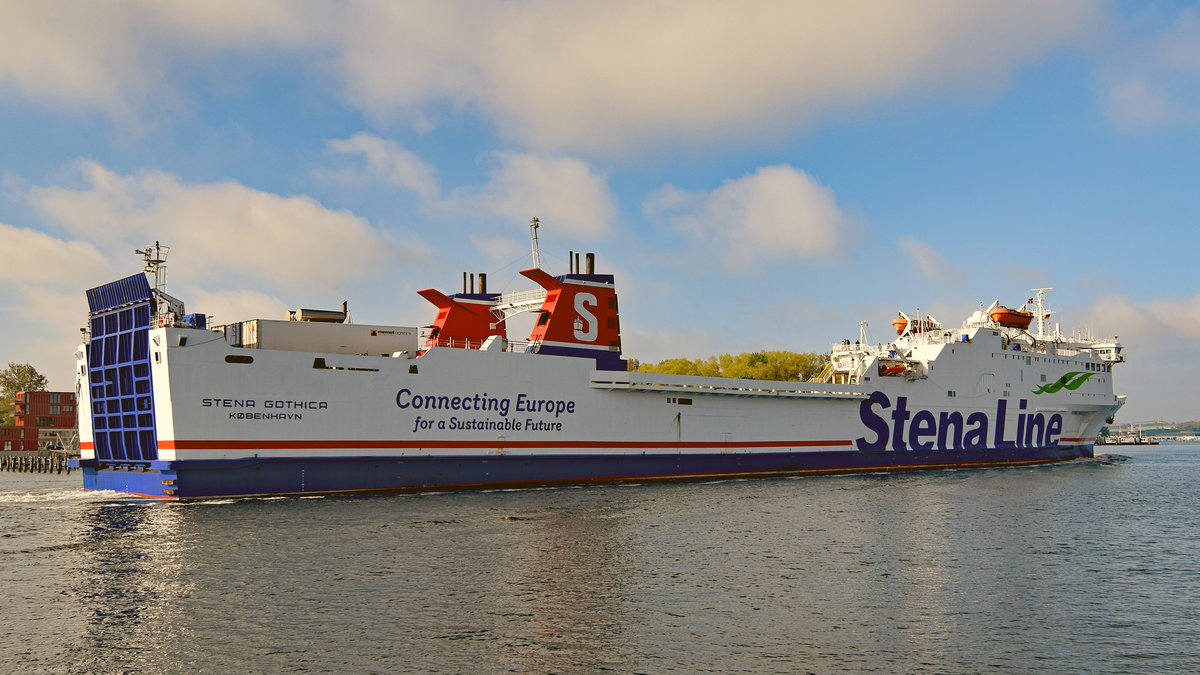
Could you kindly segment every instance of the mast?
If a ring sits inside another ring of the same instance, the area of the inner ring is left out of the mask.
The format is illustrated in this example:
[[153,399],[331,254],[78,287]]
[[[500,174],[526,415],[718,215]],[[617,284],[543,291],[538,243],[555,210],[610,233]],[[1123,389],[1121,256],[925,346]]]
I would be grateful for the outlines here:
[[533,264],[535,268],[540,268],[540,255],[537,231],[539,224],[539,220],[537,217],[533,217],[530,224],[530,228],[532,248]]
[[167,282],[167,273],[166,260],[170,247],[163,246],[156,240],[153,246],[148,246],[144,249],[135,249],[134,253],[143,256],[144,266],[144,272],[153,279],[153,288],[157,294],[165,294]]
[[166,261],[170,248],[155,241],[154,245],[141,249],[135,249],[134,253],[143,256],[144,266],[144,273],[153,280],[153,294],[155,299],[154,312],[158,325],[176,325],[176,321],[185,315],[184,303],[166,293],[167,279],[167,268]]
[[1044,339],[1047,335],[1045,328],[1046,321],[1053,312],[1047,309],[1044,302],[1045,298],[1045,292],[1053,289],[1049,287],[1043,288],[1031,289],[1035,292],[1034,305],[1034,312],[1036,313],[1037,327],[1038,327],[1037,336]]

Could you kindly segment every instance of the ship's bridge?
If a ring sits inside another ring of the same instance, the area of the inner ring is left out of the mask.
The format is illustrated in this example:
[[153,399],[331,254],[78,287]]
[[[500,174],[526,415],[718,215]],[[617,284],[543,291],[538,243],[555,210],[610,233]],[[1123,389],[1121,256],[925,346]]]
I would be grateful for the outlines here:
[[828,383],[861,383],[866,376],[901,377],[909,380],[927,378],[931,362],[938,358],[947,345],[958,343],[992,345],[992,349],[1079,359],[1096,363],[1099,369],[1109,370],[1113,364],[1124,362],[1123,347],[1116,338],[1098,340],[1088,332],[1064,335],[1057,323],[1051,331],[1048,320],[1054,312],[1045,306],[1045,292],[1050,289],[1034,289],[1035,296],[1018,310],[1005,310],[997,301],[970,314],[957,329],[948,330],[931,315],[908,315],[901,311],[891,324],[898,333],[892,342],[871,344],[866,333],[867,322],[860,322],[860,338],[856,341],[844,340],[831,346],[829,364],[815,380]]

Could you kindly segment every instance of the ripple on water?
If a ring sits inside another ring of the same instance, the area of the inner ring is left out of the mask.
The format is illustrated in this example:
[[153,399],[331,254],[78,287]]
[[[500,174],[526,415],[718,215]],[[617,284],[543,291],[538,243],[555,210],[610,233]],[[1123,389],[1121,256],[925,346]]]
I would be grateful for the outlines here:
[[[0,651],[0,671],[105,672],[280,671],[387,672],[980,672],[1195,672],[1200,623],[1200,517],[1192,496],[1200,471],[1199,447],[1143,450],[1055,466],[907,474],[383,496],[229,500],[184,504],[127,500],[58,483],[0,484],[0,596],[13,649]],[[40,644],[19,640],[26,626],[57,638]]]

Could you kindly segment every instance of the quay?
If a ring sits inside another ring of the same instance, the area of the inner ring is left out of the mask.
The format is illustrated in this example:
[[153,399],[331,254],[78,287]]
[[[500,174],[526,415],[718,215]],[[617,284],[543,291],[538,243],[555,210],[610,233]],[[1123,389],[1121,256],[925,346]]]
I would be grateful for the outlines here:
[[54,451],[41,450],[37,451],[0,451],[0,471],[35,473],[70,473],[72,469],[68,465],[69,453],[64,451]]

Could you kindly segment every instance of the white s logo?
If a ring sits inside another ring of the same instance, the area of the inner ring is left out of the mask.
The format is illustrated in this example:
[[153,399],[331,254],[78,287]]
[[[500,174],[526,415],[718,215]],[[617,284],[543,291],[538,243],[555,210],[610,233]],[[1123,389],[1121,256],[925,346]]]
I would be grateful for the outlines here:
[[[580,318],[574,322],[574,338],[582,342],[593,342],[598,336],[598,326],[594,314],[585,307],[588,306],[596,307],[599,304],[595,295],[588,293],[576,293],[574,300],[574,307]],[[585,322],[587,330],[583,330]]]

